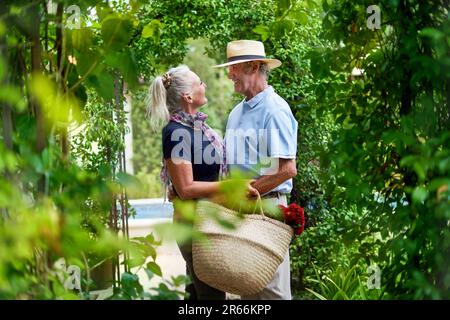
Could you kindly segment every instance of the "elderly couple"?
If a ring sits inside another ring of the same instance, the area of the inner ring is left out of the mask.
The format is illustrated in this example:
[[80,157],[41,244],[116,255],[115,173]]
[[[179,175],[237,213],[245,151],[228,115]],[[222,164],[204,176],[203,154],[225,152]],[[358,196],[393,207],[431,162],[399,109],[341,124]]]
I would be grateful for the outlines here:
[[[164,164],[161,177],[167,183],[171,182],[175,196],[184,199],[195,199],[213,197],[219,192],[219,177],[223,177],[229,168],[236,168],[251,173],[255,178],[247,186],[249,196],[261,194],[263,198],[273,199],[274,203],[287,205],[286,195],[292,190],[292,179],[296,174],[297,123],[288,104],[266,83],[269,70],[281,66],[280,60],[266,58],[263,43],[249,40],[231,41],[227,47],[228,62],[215,67],[228,67],[228,76],[234,83],[234,90],[246,97],[230,113],[226,128],[225,142],[205,122],[207,116],[198,110],[208,102],[205,94],[206,86],[197,75],[184,66],[173,68],[163,75],[156,77],[150,88],[150,114],[152,123],[165,123],[162,133]],[[240,297],[244,299],[291,299],[289,252],[286,252],[285,258],[266,288],[256,295]],[[186,263],[187,271],[193,281],[188,291],[192,299],[225,299],[225,293],[209,286],[197,278],[193,269],[191,244],[179,246]],[[269,136],[247,137],[243,139],[244,143],[232,143],[233,136],[228,133],[243,132],[269,132]],[[277,164],[270,173],[261,171],[262,169],[254,164],[263,159],[270,159]],[[200,133],[201,139],[194,139]]]

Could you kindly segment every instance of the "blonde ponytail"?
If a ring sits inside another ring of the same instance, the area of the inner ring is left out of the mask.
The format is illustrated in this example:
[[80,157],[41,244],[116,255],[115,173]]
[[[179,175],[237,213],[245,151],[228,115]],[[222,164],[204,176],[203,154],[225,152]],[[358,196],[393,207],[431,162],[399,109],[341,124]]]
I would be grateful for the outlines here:
[[167,92],[164,86],[163,81],[161,76],[157,76],[152,83],[150,87],[147,105],[148,106],[147,113],[150,118],[150,125],[153,130],[157,130],[158,129],[169,120],[169,111],[166,104],[167,96]]
[[181,110],[181,101],[182,95],[191,91],[193,83],[192,79],[189,75],[190,70],[186,65],[181,65],[175,68],[171,68],[167,73],[162,76],[157,76],[152,83],[149,90],[147,105],[147,113],[150,118],[150,124],[152,129],[156,130],[167,123],[170,117],[170,115],[177,111]]

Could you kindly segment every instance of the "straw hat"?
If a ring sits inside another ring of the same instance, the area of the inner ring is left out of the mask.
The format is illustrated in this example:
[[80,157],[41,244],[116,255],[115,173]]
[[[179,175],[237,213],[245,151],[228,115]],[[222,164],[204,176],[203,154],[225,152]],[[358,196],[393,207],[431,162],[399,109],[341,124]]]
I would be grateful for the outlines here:
[[223,67],[235,64],[240,63],[251,61],[262,61],[268,64],[269,69],[273,69],[281,65],[281,61],[275,59],[271,59],[266,57],[263,43],[259,41],[249,40],[236,40],[228,43],[227,48],[227,56],[228,62],[226,63],[214,66],[215,67]]

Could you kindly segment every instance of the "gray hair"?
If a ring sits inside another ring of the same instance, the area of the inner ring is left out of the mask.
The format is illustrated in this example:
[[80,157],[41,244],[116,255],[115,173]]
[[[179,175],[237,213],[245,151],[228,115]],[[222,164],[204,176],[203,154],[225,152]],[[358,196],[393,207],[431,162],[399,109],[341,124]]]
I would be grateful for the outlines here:
[[270,70],[267,63],[262,62],[260,65],[259,70],[260,74],[264,76],[266,80],[267,80],[269,76]]
[[190,71],[189,66],[181,65],[177,67],[169,69],[164,75],[158,76],[154,79],[149,89],[149,92],[147,100],[147,114],[150,118],[150,125],[155,130],[166,124],[170,117],[170,115],[182,109],[181,106],[181,101],[183,94],[191,92],[194,80],[188,76]]
[[267,64],[267,63],[259,61],[248,61],[250,62],[246,62],[245,72],[248,72],[252,66],[256,63],[258,63],[259,69],[258,67],[258,71],[267,81],[269,74],[270,70]]

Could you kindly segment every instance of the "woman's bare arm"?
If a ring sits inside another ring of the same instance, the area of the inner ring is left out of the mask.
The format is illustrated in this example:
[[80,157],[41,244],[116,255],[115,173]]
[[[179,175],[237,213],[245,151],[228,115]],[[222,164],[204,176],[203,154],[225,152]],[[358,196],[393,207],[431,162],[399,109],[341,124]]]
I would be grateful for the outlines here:
[[200,198],[207,198],[213,196],[219,192],[219,182],[212,182],[194,181],[193,178],[192,164],[191,162],[179,159],[176,159],[176,163],[170,159],[167,159],[167,167],[173,183],[175,189],[179,197],[183,200],[193,199]]

